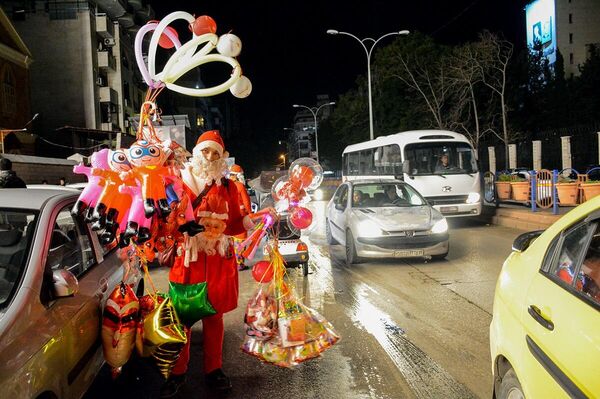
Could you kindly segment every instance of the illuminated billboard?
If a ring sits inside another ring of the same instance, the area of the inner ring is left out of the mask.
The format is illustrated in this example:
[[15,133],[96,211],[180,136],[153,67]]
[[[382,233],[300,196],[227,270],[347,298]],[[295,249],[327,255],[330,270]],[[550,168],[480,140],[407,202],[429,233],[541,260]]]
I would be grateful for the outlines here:
[[552,65],[556,59],[556,39],[555,16],[555,0],[536,0],[527,5],[525,9],[526,15],[526,21],[527,43],[529,47],[535,50],[542,50],[544,54]]

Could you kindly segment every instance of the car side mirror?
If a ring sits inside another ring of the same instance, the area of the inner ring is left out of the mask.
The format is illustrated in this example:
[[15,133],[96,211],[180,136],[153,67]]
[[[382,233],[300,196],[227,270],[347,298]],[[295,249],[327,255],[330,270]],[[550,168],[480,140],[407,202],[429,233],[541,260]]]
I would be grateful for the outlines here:
[[402,164],[402,171],[403,173],[409,175],[407,176],[412,176],[410,164],[410,160],[406,159],[405,159]]
[[53,271],[52,278],[53,276],[53,289],[55,298],[59,298],[72,296],[77,293],[79,288],[77,279],[75,275],[69,271],[65,269],[58,269]]
[[522,252],[526,250],[531,244],[537,238],[545,231],[543,230],[537,230],[535,231],[528,232],[520,235],[514,240],[513,244],[512,249],[517,252]]

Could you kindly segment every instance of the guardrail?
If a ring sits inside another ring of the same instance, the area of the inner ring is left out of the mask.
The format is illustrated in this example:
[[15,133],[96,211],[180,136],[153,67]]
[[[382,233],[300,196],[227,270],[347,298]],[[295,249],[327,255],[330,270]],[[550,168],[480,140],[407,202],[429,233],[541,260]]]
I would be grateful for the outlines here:
[[[484,198],[487,203],[492,203],[497,206],[501,203],[519,203],[529,205],[534,213],[539,209],[552,209],[553,214],[558,214],[559,206],[576,206],[600,194],[600,166],[588,170],[583,175],[573,168],[567,168],[560,171],[544,169],[540,170],[506,170],[493,173],[488,171],[484,175]],[[590,175],[597,176],[599,180],[590,179]]]

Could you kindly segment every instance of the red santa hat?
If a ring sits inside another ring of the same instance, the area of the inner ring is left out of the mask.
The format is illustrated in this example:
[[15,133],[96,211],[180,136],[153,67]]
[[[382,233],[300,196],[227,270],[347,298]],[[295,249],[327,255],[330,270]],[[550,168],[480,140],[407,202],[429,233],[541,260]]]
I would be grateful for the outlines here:
[[212,194],[209,192],[204,198],[199,206],[197,210],[197,216],[201,218],[204,217],[214,218],[220,220],[226,221],[228,218],[228,204],[226,200],[222,197],[216,194]]
[[216,150],[222,158],[225,151],[224,150],[224,143],[220,135],[218,130],[210,130],[205,132],[198,138],[195,149],[199,151],[206,148],[210,148]]

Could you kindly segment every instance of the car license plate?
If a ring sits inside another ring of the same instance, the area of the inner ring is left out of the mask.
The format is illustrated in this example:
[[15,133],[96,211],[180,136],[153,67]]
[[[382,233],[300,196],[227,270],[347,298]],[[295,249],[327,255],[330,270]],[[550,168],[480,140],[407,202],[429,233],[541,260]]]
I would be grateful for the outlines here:
[[397,250],[399,251],[394,251],[394,257],[417,257],[425,255],[423,250]]
[[445,207],[440,207],[440,212],[444,214],[445,213],[457,213],[458,211],[458,207],[454,206],[447,206]]

